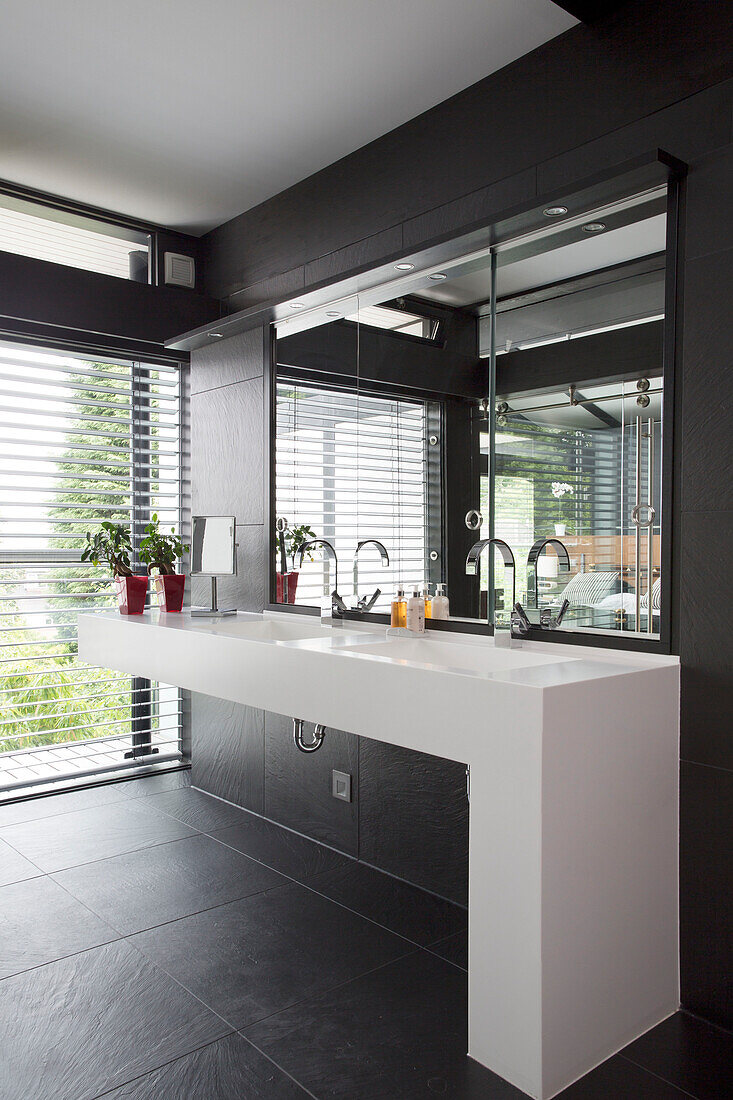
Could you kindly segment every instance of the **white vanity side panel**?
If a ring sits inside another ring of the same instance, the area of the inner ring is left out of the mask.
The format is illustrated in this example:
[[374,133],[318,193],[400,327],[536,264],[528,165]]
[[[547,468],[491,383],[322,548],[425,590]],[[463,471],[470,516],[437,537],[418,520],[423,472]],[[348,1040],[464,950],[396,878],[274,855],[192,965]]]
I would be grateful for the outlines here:
[[542,853],[543,1097],[551,1097],[679,1007],[678,878],[679,671],[678,665],[544,693]]
[[472,763],[469,838],[469,1054],[532,1097],[538,1097],[542,1071],[541,956],[541,694],[503,715],[494,715],[502,730],[501,744],[494,739],[489,752]]

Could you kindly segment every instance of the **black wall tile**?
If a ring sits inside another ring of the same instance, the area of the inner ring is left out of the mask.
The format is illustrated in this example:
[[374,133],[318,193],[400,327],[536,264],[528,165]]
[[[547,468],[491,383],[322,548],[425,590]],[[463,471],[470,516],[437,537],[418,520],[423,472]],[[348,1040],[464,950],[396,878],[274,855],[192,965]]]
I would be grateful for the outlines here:
[[253,708],[192,692],[191,699],[192,748],[191,778],[194,786],[257,813],[262,813],[264,806],[264,713]]
[[262,329],[257,329],[220,340],[212,340],[211,345],[195,351],[191,357],[191,393],[195,394],[208,390],[262,376],[264,372],[264,338]]
[[264,523],[263,406],[263,379],[259,377],[192,395],[191,401],[192,477],[192,513],[218,515],[235,514],[238,524],[260,524]]
[[228,312],[234,312],[254,306],[268,300],[283,300],[302,291],[305,285],[305,268],[301,265],[291,270],[254,283],[229,295],[227,299]]
[[[304,754],[295,747],[292,735],[292,718],[268,713],[265,720],[265,816],[347,853],[358,855],[358,797],[359,783],[358,738],[351,734],[328,728],[322,747],[315,754]],[[352,775],[352,802],[348,803],[334,798],[331,792],[333,768]]]
[[359,787],[360,801],[359,858],[406,880],[463,905],[467,904],[468,868],[468,806],[464,765],[368,739],[361,739],[359,755]]
[[733,772],[684,762],[681,768],[681,799],[680,876],[681,998],[683,1007],[723,1027],[733,1030],[733,929],[731,925],[731,899],[733,895],[733,862],[730,857],[733,846]]
[[536,194],[536,169],[532,168],[470,193],[409,220],[404,223],[404,250],[420,247],[427,241],[465,231],[477,224],[488,224],[503,211],[533,200]]
[[403,246],[402,225],[397,225],[314,260],[305,266],[305,282],[308,286],[340,277],[351,271],[380,263],[392,256],[400,254]]
[[[686,264],[684,294],[684,328],[682,386],[682,508],[698,511],[733,509],[733,435],[729,415],[733,407],[733,312],[730,307],[733,296],[733,247]],[[733,191],[733,158],[730,173],[724,180],[729,192]],[[691,202],[688,206],[691,214],[694,208]]]
[[538,164],[537,177],[538,190],[543,196],[557,191],[558,201],[572,180],[579,180],[605,170],[612,164],[620,163],[658,148],[687,163],[729,143],[731,136],[729,115],[733,102],[733,82],[729,80],[691,96],[673,105],[612,132],[604,134],[585,144]]
[[687,180],[687,192],[686,257],[687,261],[733,247],[733,207],[730,200],[730,180],[733,173],[733,145],[729,144],[725,148],[701,159],[692,165]]
[[681,721],[681,754],[683,759],[733,769],[733,662],[731,655],[729,601],[726,597],[726,572],[730,562],[733,539],[733,511],[720,512],[689,512],[682,514],[681,543],[680,649],[682,665]]

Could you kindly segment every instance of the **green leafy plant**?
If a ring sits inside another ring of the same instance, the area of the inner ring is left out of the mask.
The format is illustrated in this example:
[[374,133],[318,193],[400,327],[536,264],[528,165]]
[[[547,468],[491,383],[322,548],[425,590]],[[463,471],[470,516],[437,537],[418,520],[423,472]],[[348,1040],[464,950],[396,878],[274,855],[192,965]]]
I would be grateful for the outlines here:
[[[294,569],[296,556],[302,547],[308,540],[316,537],[315,531],[309,526],[305,524],[301,524],[288,529],[284,533],[286,551],[292,560]],[[310,553],[306,553],[307,560],[312,561],[313,557]]]
[[81,555],[81,560],[90,562],[97,568],[102,560],[108,564],[114,577],[133,576],[130,561],[132,551],[131,536],[129,528],[122,524],[105,521],[101,523],[101,530],[94,533],[87,531],[86,536],[87,544]]
[[158,516],[155,512],[145,529],[145,534],[140,543],[139,550],[140,559],[147,565],[149,574],[156,567],[160,574],[175,574],[174,562],[190,549],[189,544],[184,544],[172,526],[170,535],[160,531]]

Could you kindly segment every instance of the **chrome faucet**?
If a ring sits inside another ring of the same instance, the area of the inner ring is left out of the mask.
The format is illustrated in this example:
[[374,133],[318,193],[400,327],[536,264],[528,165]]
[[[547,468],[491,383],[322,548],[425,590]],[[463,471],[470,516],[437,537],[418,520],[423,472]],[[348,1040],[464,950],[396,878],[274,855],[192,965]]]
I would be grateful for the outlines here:
[[316,538],[306,541],[301,547],[299,553],[299,568],[302,568],[304,557],[307,551],[318,546],[322,547],[327,558],[334,563],[335,581],[334,587],[330,595],[330,600],[322,601],[321,612],[321,621],[330,622],[335,619],[341,619],[347,608],[338,591],[338,561],[334,547],[329,541],[321,538]]
[[389,555],[383,544],[377,539],[372,538],[358,541],[353,559],[353,587],[356,603],[355,610],[363,612],[369,612],[381,593],[381,589],[377,588],[368,600],[359,596],[358,562],[360,550],[367,545],[374,545],[379,551],[383,568],[388,567],[390,562]]
[[[473,576],[478,575],[480,558],[484,550],[493,546],[497,548],[501,554],[506,570],[511,570],[511,585],[512,591],[511,608],[515,606],[516,590],[516,565],[514,555],[510,547],[504,540],[497,538],[478,540],[470,549],[467,556],[465,566],[466,575]],[[511,644],[511,620],[506,623],[498,623],[495,618],[494,628],[495,632],[495,645],[506,645]]]
[[537,562],[547,546],[553,546],[557,552],[561,567],[566,572],[570,573],[570,558],[567,548],[559,539],[552,537],[537,540],[530,549],[527,560],[527,589],[529,594],[531,585],[533,591],[534,607],[538,607],[539,603]]

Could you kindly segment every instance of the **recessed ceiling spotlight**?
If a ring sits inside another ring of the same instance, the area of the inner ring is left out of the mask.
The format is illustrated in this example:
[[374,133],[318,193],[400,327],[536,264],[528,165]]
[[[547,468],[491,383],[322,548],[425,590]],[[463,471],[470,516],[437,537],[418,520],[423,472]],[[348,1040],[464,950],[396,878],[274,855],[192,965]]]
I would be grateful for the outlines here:
[[292,302],[290,303],[289,304],[291,309],[299,309],[303,308],[303,303],[301,302]]
[[582,226],[582,230],[587,233],[597,233],[606,229],[606,224],[602,222],[589,222]]
[[217,339],[222,338],[223,338],[223,333],[216,331],[214,332],[209,332],[208,334],[209,338]]
[[438,273],[433,273],[429,275],[429,280],[438,282],[442,281],[447,279],[447,275],[445,273],[437,272]]
[[337,311],[327,311],[325,316],[332,318],[338,318],[342,317],[342,314]]
[[407,262],[401,262],[394,265],[395,269],[401,271],[410,271],[414,270],[414,264]]
[[543,214],[548,217],[557,217],[568,213],[568,207],[561,205],[553,205],[544,209]]

